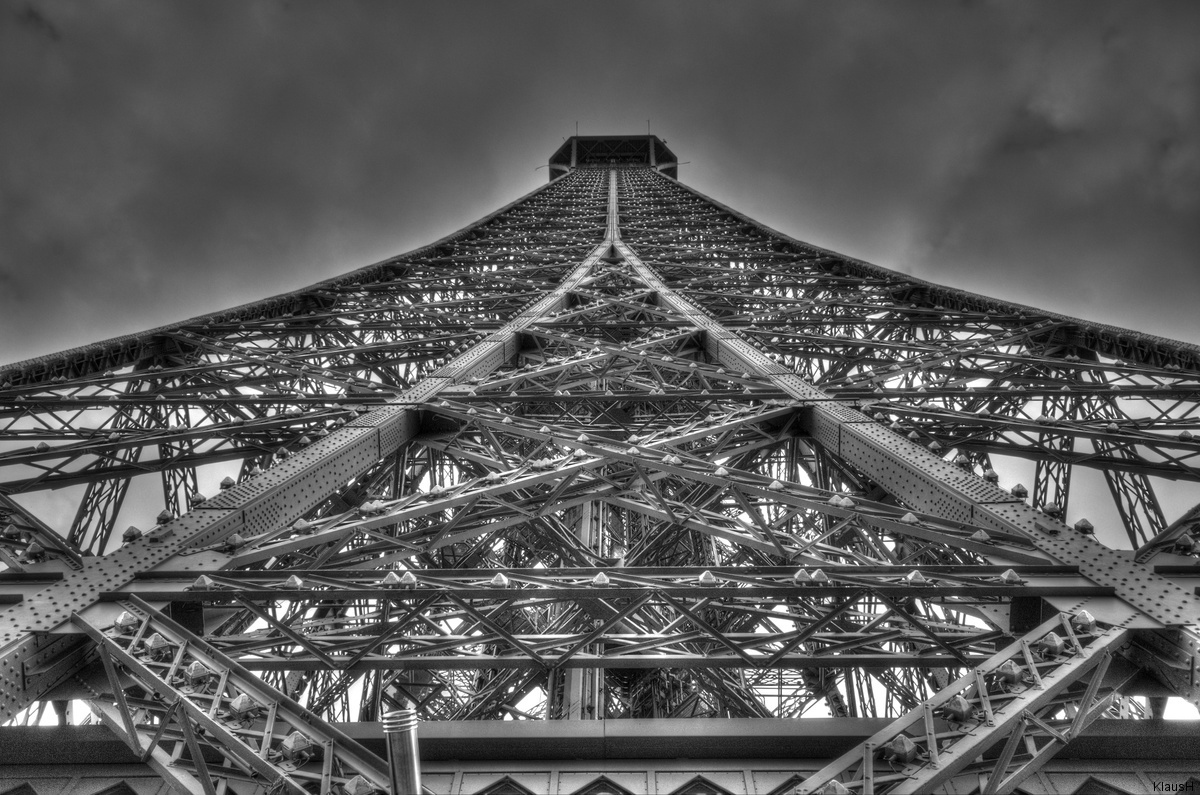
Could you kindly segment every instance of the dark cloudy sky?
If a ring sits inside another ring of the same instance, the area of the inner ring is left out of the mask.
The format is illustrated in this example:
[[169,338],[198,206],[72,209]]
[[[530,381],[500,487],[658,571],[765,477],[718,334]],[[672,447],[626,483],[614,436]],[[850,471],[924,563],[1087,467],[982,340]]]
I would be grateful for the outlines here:
[[11,361],[241,303],[297,287],[418,246],[463,226],[547,179],[541,165],[566,134],[639,133],[650,123],[683,159],[682,180],[791,235],[917,276],[1200,343],[1200,3],[1184,2],[555,3],[61,2],[2,0],[0,4],[0,360]]

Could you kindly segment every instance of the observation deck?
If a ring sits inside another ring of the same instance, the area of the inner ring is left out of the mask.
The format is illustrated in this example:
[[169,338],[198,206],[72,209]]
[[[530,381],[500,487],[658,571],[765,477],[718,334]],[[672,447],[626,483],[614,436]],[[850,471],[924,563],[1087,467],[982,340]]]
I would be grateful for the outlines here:
[[677,178],[678,163],[676,155],[668,148],[665,141],[653,135],[632,136],[571,136],[554,152],[549,161],[551,181],[575,168],[588,167],[633,166],[653,167],[668,177]]

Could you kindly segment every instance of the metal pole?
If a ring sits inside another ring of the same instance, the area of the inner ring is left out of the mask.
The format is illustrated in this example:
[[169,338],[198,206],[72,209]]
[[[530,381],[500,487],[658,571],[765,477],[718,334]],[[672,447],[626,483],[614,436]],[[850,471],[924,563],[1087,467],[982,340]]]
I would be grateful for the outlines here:
[[417,727],[418,721],[415,709],[400,709],[388,713],[384,716],[383,725],[387,746],[392,795],[420,795],[422,791],[420,781],[420,763],[418,749]]

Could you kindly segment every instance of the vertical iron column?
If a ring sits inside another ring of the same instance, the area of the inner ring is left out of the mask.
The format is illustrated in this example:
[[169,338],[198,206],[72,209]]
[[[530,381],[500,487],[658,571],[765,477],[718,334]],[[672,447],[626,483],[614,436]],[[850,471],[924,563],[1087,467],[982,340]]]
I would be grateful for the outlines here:
[[386,713],[383,722],[391,783],[392,795],[419,795],[422,791],[420,781],[420,763],[418,747],[417,728],[418,723],[415,709],[407,708]]

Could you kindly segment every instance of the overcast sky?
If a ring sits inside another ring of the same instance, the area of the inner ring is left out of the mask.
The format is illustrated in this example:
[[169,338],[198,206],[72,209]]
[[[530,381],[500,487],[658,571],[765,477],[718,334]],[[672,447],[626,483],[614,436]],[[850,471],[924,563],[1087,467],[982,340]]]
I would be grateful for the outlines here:
[[1200,2],[593,3],[0,2],[0,361],[9,362],[215,310],[305,285],[421,245],[461,227],[545,181],[544,162],[566,135],[643,133],[647,120],[684,161],[680,179],[766,223],[801,239],[928,279],[1200,343]]

